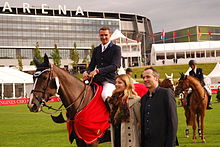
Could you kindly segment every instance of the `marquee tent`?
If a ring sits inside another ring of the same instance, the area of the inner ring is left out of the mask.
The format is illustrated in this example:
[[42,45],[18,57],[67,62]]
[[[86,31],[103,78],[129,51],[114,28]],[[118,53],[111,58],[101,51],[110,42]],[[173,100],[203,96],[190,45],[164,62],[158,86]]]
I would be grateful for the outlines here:
[[209,73],[208,77],[211,78],[211,82],[212,84],[216,84],[220,83],[220,66],[219,62],[218,62],[215,67],[212,71],[212,72]]
[[142,62],[141,64],[141,42],[137,42],[136,40],[133,40],[129,38],[122,34],[123,33],[119,30],[117,28],[111,36],[110,40],[114,41],[113,42],[121,47],[122,55],[122,63],[123,67],[128,68],[126,67],[135,66],[141,66]]
[[32,75],[28,74],[12,68],[6,67],[0,67],[0,94],[1,94],[0,98],[11,98],[22,97],[26,97],[30,92],[32,88],[33,83],[33,79]]
[[177,63],[180,64],[187,64],[190,60],[194,59],[195,61],[195,58],[198,63],[215,62],[216,62],[220,60],[220,41],[205,41],[201,42],[191,42],[173,43],[153,44],[151,50],[151,64],[154,65],[160,65],[164,64],[169,65],[176,64],[175,60],[173,59],[177,59]]

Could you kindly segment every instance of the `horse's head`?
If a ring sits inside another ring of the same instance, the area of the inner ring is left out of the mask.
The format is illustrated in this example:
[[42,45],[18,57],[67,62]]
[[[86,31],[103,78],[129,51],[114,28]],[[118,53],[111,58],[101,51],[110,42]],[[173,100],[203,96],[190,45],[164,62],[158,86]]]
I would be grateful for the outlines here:
[[29,108],[31,112],[38,112],[42,110],[42,106],[50,99],[50,97],[56,94],[58,89],[59,83],[56,78],[54,78],[53,72],[51,66],[49,62],[48,56],[45,54],[43,63],[39,62],[35,57],[34,60],[35,65],[36,63],[37,69],[33,76],[34,82],[33,90],[32,90],[30,99],[28,103],[28,108]]
[[186,89],[189,88],[189,81],[187,75],[185,75],[182,73],[180,73],[181,76],[177,83],[177,84],[175,88],[175,95],[178,95]]

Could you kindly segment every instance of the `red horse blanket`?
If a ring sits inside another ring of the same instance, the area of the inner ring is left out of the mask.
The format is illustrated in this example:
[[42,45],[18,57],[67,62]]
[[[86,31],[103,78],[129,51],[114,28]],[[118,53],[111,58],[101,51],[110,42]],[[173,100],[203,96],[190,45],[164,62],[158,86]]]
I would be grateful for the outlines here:
[[148,88],[146,88],[144,84],[140,83],[135,83],[134,86],[135,91],[137,92],[138,96],[142,97],[143,96],[148,92]]
[[104,103],[102,97],[101,99],[102,86],[98,85],[94,83],[96,85],[97,89],[94,97],[91,101],[83,110],[79,112],[75,115],[74,120],[69,121],[67,124],[67,126],[69,137],[70,139],[70,136],[74,128],[75,133],[79,138],[84,140],[86,142],[85,143],[89,144],[93,143],[103,136],[106,130],[106,129],[110,127],[110,124],[108,123],[109,117],[109,113]]

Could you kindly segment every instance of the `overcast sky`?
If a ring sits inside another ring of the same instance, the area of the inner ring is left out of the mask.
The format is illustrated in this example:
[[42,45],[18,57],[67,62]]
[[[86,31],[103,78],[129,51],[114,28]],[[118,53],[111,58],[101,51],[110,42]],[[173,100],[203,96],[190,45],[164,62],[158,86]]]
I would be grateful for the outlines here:
[[22,7],[23,3],[28,3],[32,6],[41,6],[41,4],[47,4],[51,8],[58,8],[58,5],[66,5],[67,9],[75,10],[79,5],[83,10],[102,11],[119,12],[132,13],[141,15],[145,16],[151,20],[152,27],[154,33],[159,32],[164,28],[165,32],[192,26],[199,25],[209,25],[220,26],[220,0],[0,0],[0,6],[4,5],[5,1],[9,2],[10,6],[17,6]]

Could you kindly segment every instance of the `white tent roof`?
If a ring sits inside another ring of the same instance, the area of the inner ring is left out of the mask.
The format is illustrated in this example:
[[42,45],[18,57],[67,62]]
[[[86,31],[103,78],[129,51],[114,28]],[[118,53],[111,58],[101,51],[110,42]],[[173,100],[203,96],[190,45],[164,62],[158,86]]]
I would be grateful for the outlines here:
[[0,67],[0,83],[33,83],[33,76],[29,74],[25,73],[15,69],[7,67]]
[[120,42],[124,43],[122,42],[133,43],[137,43],[137,41],[129,38],[122,34],[120,30],[116,29],[112,35],[111,34],[110,40],[114,41],[113,40],[121,39],[122,41]]
[[128,38],[122,34],[120,30],[116,29],[112,35],[111,34],[110,40],[114,40],[120,38]]
[[121,66],[118,72],[119,75],[126,74],[126,73],[123,67]]
[[189,72],[192,70],[190,66],[187,71],[186,70],[185,75],[189,75]]
[[214,84],[219,83],[220,81],[220,65],[218,62],[215,67],[212,71],[208,76],[210,79],[211,77],[211,83]]
[[220,41],[204,41],[202,42],[191,42],[175,43],[158,44],[152,44],[152,51],[150,52],[155,53],[164,53],[165,51],[170,52],[175,52],[192,51],[204,49],[206,48],[207,49],[220,48]]
[[220,66],[219,62],[218,62],[215,67],[212,71],[212,72],[208,74],[210,75],[208,75],[210,78],[215,77],[220,77]]

